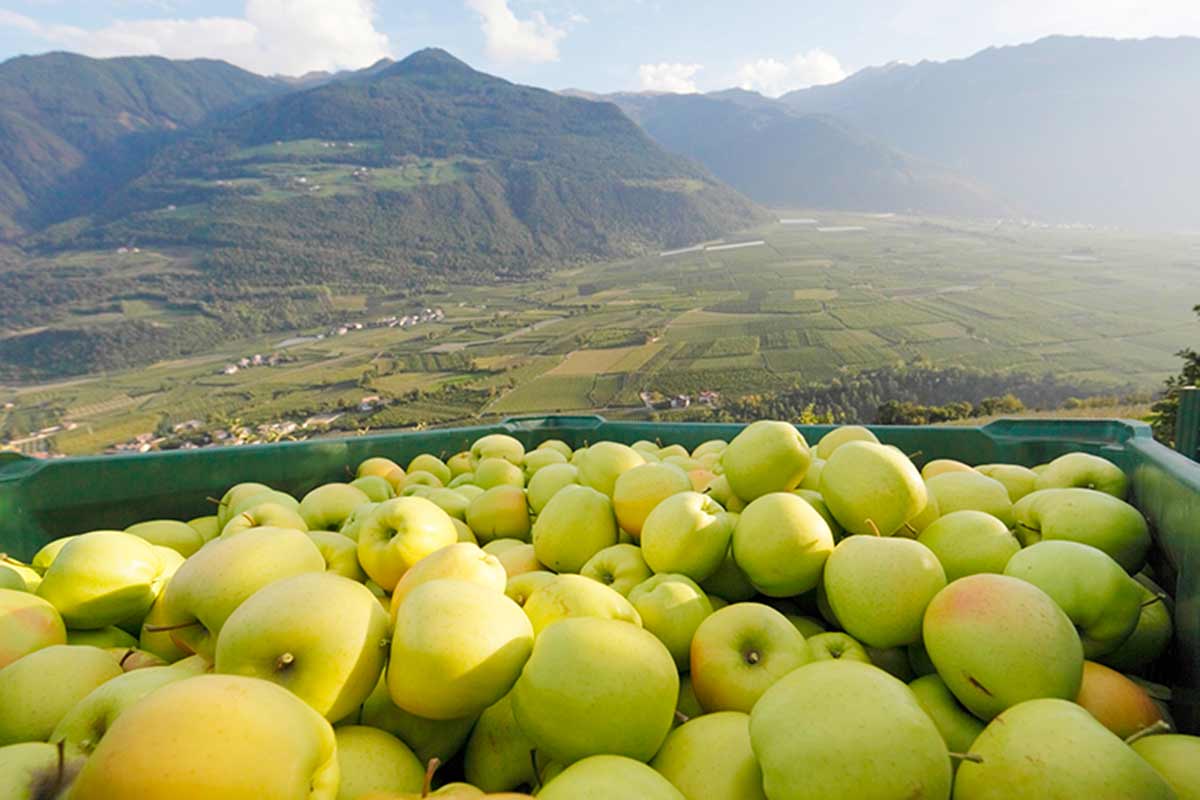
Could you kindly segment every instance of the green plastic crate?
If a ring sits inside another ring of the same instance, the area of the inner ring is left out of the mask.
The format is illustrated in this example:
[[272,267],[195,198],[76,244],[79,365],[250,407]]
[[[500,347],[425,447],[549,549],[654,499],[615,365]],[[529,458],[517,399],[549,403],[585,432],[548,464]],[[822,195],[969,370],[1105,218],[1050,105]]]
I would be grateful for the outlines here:
[[[423,451],[446,456],[467,448],[478,436],[500,432],[511,434],[530,447],[550,438],[560,438],[574,447],[602,440],[632,443],[642,438],[692,447],[711,438],[731,439],[743,427],[736,424],[661,424],[607,421],[597,415],[513,418],[494,425],[244,447],[42,461],[0,453],[0,550],[27,560],[48,540],[87,530],[122,527],[149,518],[187,518],[213,513],[213,500],[232,484],[254,480],[300,496],[321,483],[348,478],[357,463],[371,456],[386,456],[403,463]],[[935,458],[954,458],[968,463],[1007,462],[1032,466],[1073,450],[1103,455],[1123,468],[1132,479],[1132,499],[1151,521],[1157,544],[1153,564],[1167,588],[1174,588],[1176,637],[1169,673],[1157,677],[1174,688],[1173,707],[1182,730],[1200,731],[1200,465],[1155,442],[1146,424],[1115,420],[1001,420],[982,427],[874,426],[881,441],[899,446],[920,464]],[[811,443],[832,426],[800,426]]]

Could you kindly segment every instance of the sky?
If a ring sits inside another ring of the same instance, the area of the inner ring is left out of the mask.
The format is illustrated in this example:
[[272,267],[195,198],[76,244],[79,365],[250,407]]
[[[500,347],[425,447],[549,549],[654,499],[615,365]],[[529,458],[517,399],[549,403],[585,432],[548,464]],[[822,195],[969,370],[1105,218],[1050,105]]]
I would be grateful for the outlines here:
[[1200,35],[1200,0],[736,0],[303,0],[0,0],[0,59],[64,49],[98,57],[153,54],[174,58],[217,57],[258,73],[297,75],[310,71],[363,68],[383,57],[400,58],[423,47],[440,46],[477,68],[522,83],[554,89],[577,88],[595,91],[708,91],[737,86],[773,96],[806,86],[835,82],[864,67],[898,61],[943,60],[966,57],[986,47],[1024,43],[1052,34],[1132,37]]

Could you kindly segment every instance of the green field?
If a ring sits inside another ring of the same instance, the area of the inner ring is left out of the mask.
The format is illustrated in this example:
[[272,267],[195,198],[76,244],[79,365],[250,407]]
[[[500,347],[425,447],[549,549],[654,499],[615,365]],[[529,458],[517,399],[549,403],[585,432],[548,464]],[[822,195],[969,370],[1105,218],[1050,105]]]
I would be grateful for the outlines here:
[[[0,440],[66,421],[78,426],[39,445],[65,452],[88,452],[195,417],[211,427],[296,421],[318,414],[344,413],[337,425],[348,430],[447,423],[495,415],[598,410],[614,416],[644,414],[639,391],[668,395],[709,390],[735,397],[838,378],[858,370],[922,359],[941,365],[1055,374],[1061,378],[1154,390],[1177,366],[1176,351],[1195,342],[1196,275],[1200,269],[1200,237],[957,222],[938,219],[788,211],[781,217],[816,216],[822,226],[863,225],[863,231],[823,232],[811,225],[770,225],[729,238],[730,242],[764,239],[764,246],[692,252],[571,268],[530,283],[440,287],[436,293],[395,296],[335,286],[327,306],[350,323],[441,307],[446,319],[405,330],[378,327],[281,348],[284,339],[327,332],[317,328],[223,343],[211,354],[52,385],[0,387],[0,400],[15,404],[0,416]],[[151,298],[132,297],[96,308],[72,308],[72,315],[97,321],[139,319],[167,327],[194,310],[167,306]],[[273,161],[261,192],[289,170],[321,171],[322,190],[354,184],[320,143],[305,143],[297,158],[322,155],[319,165]],[[454,164],[431,162],[378,172],[373,180],[442,180]],[[143,253],[119,262],[120,270],[186,269],[186,263],[165,254]],[[218,375],[223,365],[255,353],[284,355],[281,365]],[[59,260],[80,270],[100,255],[75,254]],[[357,411],[362,398],[382,397],[383,410]]]

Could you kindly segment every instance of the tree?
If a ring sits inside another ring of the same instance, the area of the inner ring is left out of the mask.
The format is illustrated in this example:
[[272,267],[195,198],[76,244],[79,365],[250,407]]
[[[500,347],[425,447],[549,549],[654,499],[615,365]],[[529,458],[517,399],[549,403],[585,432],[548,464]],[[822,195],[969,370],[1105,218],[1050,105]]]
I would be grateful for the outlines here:
[[[1179,404],[1179,389],[1200,385],[1200,352],[1190,348],[1186,348],[1176,353],[1184,362],[1180,373],[1167,379],[1165,383],[1166,391],[1162,399],[1152,405],[1151,410],[1153,417],[1152,421],[1155,437],[1164,444],[1173,445],[1175,440],[1175,427]],[[1200,303],[1192,308],[1196,314],[1200,316]]]

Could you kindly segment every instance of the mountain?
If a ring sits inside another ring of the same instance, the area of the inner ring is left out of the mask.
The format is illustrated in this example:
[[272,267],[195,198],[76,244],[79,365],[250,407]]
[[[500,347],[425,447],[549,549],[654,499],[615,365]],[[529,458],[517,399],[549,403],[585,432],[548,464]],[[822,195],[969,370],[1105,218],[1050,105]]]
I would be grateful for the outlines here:
[[322,71],[312,71],[298,76],[276,75],[273,79],[295,88],[308,88],[326,83],[351,77],[357,77],[383,71],[395,63],[393,59],[385,57],[380,59],[373,64],[360,70],[341,70],[336,72]]
[[87,203],[135,173],[144,159],[171,133],[198,125],[214,115],[282,90],[281,84],[221,62],[209,60],[171,61],[158,57],[95,59],[68,53],[15,58],[0,64],[0,238],[12,238],[30,229],[87,209]]
[[892,65],[864,70],[839,83],[795,92],[781,99],[793,109],[807,113],[830,114],[901,149],[948,166],[990,186],[1030,214],[1055,220],[1131,226],[1200,228],[1200,204],[1195,201],[1200,180],[1200,106],[1195,101],[1200,85],[1200,38],[1121,40],[1053,36],[1030,44],[988,49],[963,60]]
[[937,164],[907,155],[829,116],[797,113],[783,104],[753,92],[734,89],[706,94],[618,94],[609,97],[666,149],[696,159],[722,180],[760,203],[777,206],[876,211],[911,211],[970,216],[1002,214],[1009,210],[994,194],[976,182]]

